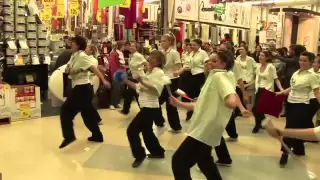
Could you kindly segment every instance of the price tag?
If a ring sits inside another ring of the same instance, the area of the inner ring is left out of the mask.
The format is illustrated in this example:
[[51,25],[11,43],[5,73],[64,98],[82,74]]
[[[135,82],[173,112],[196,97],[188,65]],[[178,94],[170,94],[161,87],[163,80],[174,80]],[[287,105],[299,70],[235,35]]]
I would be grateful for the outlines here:
[[64,5],[57,5],[57,9],[56,16],[58,18],[64,18],[65,13],[64,12]]
[[71,3],[70,4],[70,8],[69,6],[70,11],[70,15],[73,16],[78,16],[79,14],[79,4]]
[[31,117],[31,113],[30,108],[21,108],[20,111],[20,118],[23,119]]
[[42,0],[42,5],[46,5],[50,6],[55,5],[55,0]]

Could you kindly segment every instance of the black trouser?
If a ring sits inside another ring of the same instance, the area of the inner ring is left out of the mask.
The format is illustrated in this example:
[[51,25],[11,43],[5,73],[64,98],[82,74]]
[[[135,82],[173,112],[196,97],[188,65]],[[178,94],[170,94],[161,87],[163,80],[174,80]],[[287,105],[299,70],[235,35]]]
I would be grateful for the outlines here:
[[[293,103],[287,102],[286,111],[286,124],[285,128],[295,129],[299,129],[312,128],[313,126],[312,119],[310,116],[310,106],[309,104],[299,103]],[[302,140],[292,138],[288,138],[284,137],[283,140],[286,145],[290,148],[292,148],[294,153],[299,154],[304,154],[305,152],[304,141]],[[281,150],[285,153],[289,153],[282,147]]]
[[[99,122],[103,121],[102,120],[102,119],[99,114],[98,111],[94,111],[96,112],[93,114],[92,113],[93,119],[99,119],[98,123]],[[94,93],[94,88],[92,84],[91,86],[92,91],[93,93],[93,97],[94,95],[95,91]],[[81,112],[81,116],[84,120],[84,117],[82,113]]]
[[266,118],[264,114],[262,113],[260,113],[256,112],[256,107],[260,100],[262,93],[262,89],[264,88],[259,88],[256,94],[255,100],[254,102],[253,109],[252,109],[255,120],[255,127],[261,127],[262,121]]
[[236,127],[235,118],[236,120],[236,115],[235,110],[232,114],[226,127],[226,131],[229,136],[229,137],[234,138],[238,138],[238,136]]
[[91,131],[93,137],[103,137],[99,127],[97,123],[100,121],[98,112],[94,107],[92,103],[93,95],[93,90],[90,84],[85,84],[83,85],[77,85],[72,89],[71,93],[64,103],[61,108],[60,117],[61,124],[63,136],[66,139],[74,139],[75,135],[73,127],[73,120],[77,113],[81,112],[85,126]]
[[[312,120],[314,116],[315,116],[319,109],[319,103],[317,99],[315,98],[312,99],[311,98],[309,104],[310,102],[310,117]],[[318,120],[317,118],[316,120]]]
[[[233,112],[226,127],[227,135],[228,133],[229,137],[234,138],[238,138],[238,136],[236,126],[235,120],[237,116],[239,116],[241,113],[238,107],[233,111]],[[238,86],[236,89],[236,91],[239,97],[242,104],[244,105],[243,99],[243,95],[241,90]]]
[[160,113],[158,108],[148,108],[142,107],[140,111],[135,117],[129,125],[127,130],[127,134],[130,145],[134,158],[139,159],[146,157],[145,149],[142,147],[141,140],[139,134],[142,133],[143,138],[145,145],[149,152],[153,155],[164,155],[165,150],[160,145],[158,140],[153,131],[153,121],[157,116]]
[[[203,73],[199,73],[201,74],[198,74],[190,76],[189,80],[190,82],[190,89],[188,89],[188,92],[186,92],[189,97],[193,99],[198,97],[201,91],[201,89],[203,85],[204,84],[206,79],[205,78],[205,74]],[[187,120],[190,119],[193,113],[193,111],[189,111],[187,114]]]
[[[164,88],[161,95],[159,99],[160,105],[162,105],[165,101],[166,103],[166,107],[168,122],[170,126],[173,130],[181,130],[182,128],[180,122],[179,114],[177,108],[171,105],[170,103],[169,94],[166,87],[164,87]],[[178,88],[179,84],[179,79],[177,78],[175,79],[171,79],[171,83],[170,88],[172,92],[172,93],[175,97],[179,97],[178,96],[175,92]],[[162,113],[161,106],[160,108],[159,108],[161,112],[160,116],[156,119],[155,120],[155,124],[158,126],[163,126],[163,125],[165,121],[163,116]]]
[[222,163],[231,164],[232,162],[231,156],[230,155],[226,144],[225,141],[224,137],[221,137],[221,140],[220,145],[215,147],[216,154],[218,158],[218,160]]
[[[236,87],[236,92],[238,95],[243,106],[245,107],[246,106],[244,102],[243,96],[244,96],[240,88],[238,87]],[[240,109],[237,107],[234,112],[235,113],[235,117],[242,115],[241,114]]]
[[[131,104],[133,100],[133,98],[135,98],[138,104],[139,107],[138,96],[138,95],[136,91],[136,90],[130,87],[127,87],[124,91],[124,100],[122,112],[126,114],[128,114],[130,112]],[[134,79],[131,79],[129,80],[135,83],[136,83],[138,82]]]
[[192,180],[190,172],[190,168],[197,164],[200,169],[207,179],[208,180],[223,180],[211,154],[212,147],[197,140],[189,136],[183,141],[183,142],[174,154],[172,160],[172,168],[175,180]]

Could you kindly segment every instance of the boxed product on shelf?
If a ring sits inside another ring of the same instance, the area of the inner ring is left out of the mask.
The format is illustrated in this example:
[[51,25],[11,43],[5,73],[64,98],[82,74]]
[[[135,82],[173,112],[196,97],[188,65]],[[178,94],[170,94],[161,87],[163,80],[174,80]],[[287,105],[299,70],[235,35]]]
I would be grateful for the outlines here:
[[37,48],[32,48],[34,47],[30,48],[30,53],[31,55],[35,55],[39,53],[38,52]]
[[38,32],[38,38],[42,39],[46,39],[47,37],[47,32]]
[[23,49],[19,48],[19,54],[24,55],[29,55],[29,49]]
[[14,8],[12,7],[4,7],[3,10],[3,14],[6,15],[13,15],[14,12]]
[[36,31],[37,29],[37,28],[36,24],[28,24],[27,29],[29,31]]
[[26,64],[30,64],[30,57],[27,53],[27,55],[22,55],[23,63]]
[[6,63],[9,65],[13,65],[14,63],[14,56],[6,56]]
[[37,40],[29,40],[28,43],[29,47],[37,47]]
[[27,38],[30,39],[36,39],[37,37],[37,33],[35,32],[27,32]]
[[2,84],[4,83],[0,84],[0,119],[6,118],[10,118],[11,116],[11,108],[10,95],[11,91],[10,86],[9,84]]
[[[18,24],[23,24],[25,27],[26,22],[26,18],[22,16],[18,17],[16,17],[16,19],[15,23]],[[29,26],[29,25],[28,24],[28,26]]]
[[38,54],[45,54],[49,53],[49,49],[46,47],[39,47],[38,50]]
[[27,18],[27,22],[30,23],[36,23],[36,17],[34,16],[28,16]]
[[6,38],[14,37],[14,33],[12,32],[4,32],[5,39]]
[[23,34],[26,30],[26,26],[24,25],[16,25],[16,32],[23,32]]
[[16,38],[19,39],[25,39],[26,38],[26,34],[23,32],[17,32],[16,34]]
[[13,5],[14,1],[15,0],[3,0],[3,4],[7,6],[9,6]]
[[38,40],[38,46],[49,46],[50,41],[48,40]]
[[13,24],[14,22],[14,16],[9,15],[5,15],[4,18],[4,23],[9,23]]
[[17,49],[12,49],[6,48],[6,55],[8,55],[13,56],[17,54]]
[[19,86],[12,86],[11,89],[10,93],[11,105],[11,120],[14,121],[19,121],[37,118],[41,118],[41,110],[40,91],[40,87],[33,85],[23,85]]
[[26,12],[25,8],[16,8],[16,12],[15,10],[16,15],[18,15],[25,16],[26,14]]
[[4,31],[14,31],[14,25],[12,24],[4,24]]

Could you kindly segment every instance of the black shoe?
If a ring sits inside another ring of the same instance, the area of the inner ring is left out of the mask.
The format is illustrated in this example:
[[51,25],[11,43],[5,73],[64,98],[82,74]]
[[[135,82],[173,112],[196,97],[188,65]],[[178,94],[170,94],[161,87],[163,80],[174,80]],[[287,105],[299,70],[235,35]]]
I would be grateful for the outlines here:
[[145,160],[145,156],[144,158],[141,158],[135,159],[133,163],[132,162],[132,167],[135,168],[139,167],[143,162]]
[[298,151],[294,151],[293,149],[293,153],[298,156],[305,156],[305,151],[300,151],[302,152]]
[[96,136],[98,137],[91,136],[93,137],[89,137],[88,140],[88,141],[101,143],[104,142],[103,137],[104,136]]
[[163,155],[156,155],[148,154],[147,157],[151,159],[164,159],[165,157],[164,153]]
[[64,139],[62,143],[59,147],[60,149],[64,148],[75,141],[76,139],[77,138],[73,138],[71,139]]
[[123,110],[119,111],[119,112],[124,115],[128,115],[130,113],[128,112],[124,112],[126,111]]
[[252,131],[253,134],[254,132],[254,134],[259,132],[259,131],[261,128],[261,126],[255,126]]
[[281,167],[285,167],[288,162],[288,154],[283,153],[280,159],[279,163]]

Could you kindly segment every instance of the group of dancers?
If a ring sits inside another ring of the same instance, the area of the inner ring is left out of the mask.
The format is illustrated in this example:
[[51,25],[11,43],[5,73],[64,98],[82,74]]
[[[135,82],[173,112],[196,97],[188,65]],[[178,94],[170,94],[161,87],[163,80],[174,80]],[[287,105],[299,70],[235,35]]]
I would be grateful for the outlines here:
[[[238,138],[235,123],[236,116],[240,114],[246,118],[252,115],[244,106],[242,101],[247,99],[245,95],[247,89],[253,88],[256,93],[256,97],[254,101],[253,114],[256,121],[252,133],[257,133],[262,126],[262,122],[265,118],[264,114],[256,112],[255,108],[259,101],[262,89],[274,92],[275,83],[279,90],[278,94],[288,94],[288,99],[285,107],[287,115],[286,128],[313,128],[312,118],[318,109],[318,102],[320,98],[319,89],[320,83],[318,75],[320,57],[308,52],[301,53],[297,62],[300,68],[292,75],[289,88],[284,89],[278,79],[276,69],[272,63],[273,54],[267,51],[262,51],[259,55],[259,63],[248,57],[246,48],[240,48],[240,55],[236,58],[231,44],[227,42],[221,44],[218,51],[210,54],[201,49],[202,43],[199,39],[191,40],[185,40],[184,49],[182,56],[175,50],[175,38],[173,34],[164,34],[161,40],[162,51],[153,50],[146,61],[141,54],[137,52],[135,43],[130,44],[131,57],[128,62],[132,77],[123,76],[124,82],[132,94],[124,100],[132,100],[133,96],[137,96],[140,110],[131,122],[127,129],[127,135],[134,159],[132,167],[139,167],[146,158],[165,158],[165,150],[159,142],[152,129],[153,123],[162,128],[165,122],[160,106],[166,101],[167,117],[172,133],[178,133],[182,129],[177,107],[187,109],[187,119],[190,123],[188,135],[172,157],[172,168],[175,179],[180,180],[186,180],[191,179],[190,168],[197,164],[207,179],[222,179],[216,164],[230,166],[232,162],[223,135],[225,128],[233,141]],[[72,81],[73,87],[71,94],[62,106],[60,117],[64,140],[59,148],[64,148],[75,140],[73,125],[73,120],[76,114],[80,112],[87,127],[92,133],[92,137],[88,137],[88,141],[103,142],[103,136],[99,128],[98,123],[101,119],[92,104],[93,91],[90,82],[90,75],[93,73],[99,77],[104,85],[110,88],[110,83],[106,81],[92,60],[84,52],[86,45],[84,38],[77,36],[72,40],[72,48],[74,52],[68,64],[66,71]],[[290,138],[284,138],[285,143],[298,155],[305,155],[303,141]],[[282,148],[283,153],[279,164],[284,165],[288,162],[288,152]],[[280,136],[285,132],[278,129],[270,129],[269,134],[275,137]],[[139,133],[142,133],[144,143],[150,154],[146,154],[141,142]],[[192,101],[180,97],[179,89],[186,93]],[[211,154],[212,148],[215,148],[218,158],[215,163]],[[310,70],[312,63],[314,68]]]

